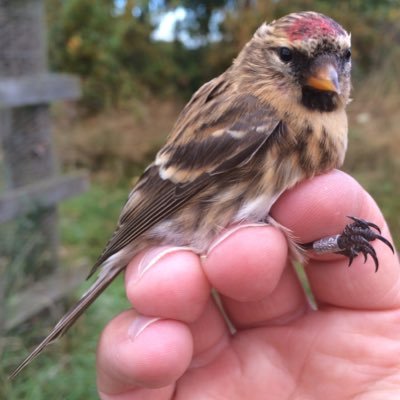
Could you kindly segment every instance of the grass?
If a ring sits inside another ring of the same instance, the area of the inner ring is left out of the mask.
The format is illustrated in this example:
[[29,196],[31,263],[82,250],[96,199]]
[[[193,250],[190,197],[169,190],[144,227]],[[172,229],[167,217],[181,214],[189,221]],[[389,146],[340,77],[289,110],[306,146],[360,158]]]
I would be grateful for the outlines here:
[[88,257],[93,262],[98,257],[100,252],[116,227],[118,217],[121,210],[127,199],[131,183],[126,180],[116,183],[92,183],[90,190],[86,193],[61,204],[60,210],[61,214],[61,227],[62,241],[65,247],[64,252],[69,255],[74,254],[73,258],[80,256]]
[[50,348],[36,360],[13,381],[7,381],[6,374],[12,367],[26,355],[34,340],[45,334],[50,328],[50,324],[46,323],[44,318],[38,319],[30,329],[18,336],[3,338],[5,344],[1,363],[2,367],[0,382],[0,398],[11,400],[29,399],[66,399],[70,400],[93,399],[97,398],[95,382],[95,351],[99,335],[102,329],[111,318],[128,307],[123,290],[122,280],[118,279],[108,290],[87,312],[67,335]]
[[[57,305],[44,316],[38,317],[2,338],[0,342],[0,398],[11,400],[66,399],[70,400],[93,399],[97,398],[94,362],[96,346],[100,332],[110,319],[130,306],[125,298],[122,279],[120,277],[91,307],[80,319],[78,323],[60,340],[37,359],[12,382],[7,379],[7,375],[17,363],[23,359],[37,342],[48,332],[62,311]],[[114,228],[119,212],[127,197],[127,188],[124,184],[103,186],[95,183],[88,192],[63,204],[60,211],[64,260],[63,264],[66,269],[82,255],[87,261],[88,269],[101,250]],[[69,304],[73,304],[89,285],[86,281],[71,296]]]

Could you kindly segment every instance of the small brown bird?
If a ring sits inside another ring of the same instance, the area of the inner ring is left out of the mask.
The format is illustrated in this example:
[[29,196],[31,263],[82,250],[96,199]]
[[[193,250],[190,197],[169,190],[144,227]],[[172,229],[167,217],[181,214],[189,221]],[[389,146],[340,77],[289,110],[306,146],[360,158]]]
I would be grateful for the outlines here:
[[[228,69],[221,75],[202,86],[193,96],[181,113],[165,145],[131,192],[121,214],[117,228],[89,275],[100,269],[98,278],[80,300],[59,322],[49,334],[12,374],[16,375],[51,342],[63,335],[85,310],[126,266],[133,256],[148,246],[165,244],[195,248],[200,254],[206,252],[213,239],[232,223],[267,221],[278,226],[268,215],[271,207],[282,193],[300,181],[342,165],[347,147],[347,119],[345,110],[350,94],[351,49],[350,36],[338,23],[326,16],[313,12],[302,12],[289,15],[260,27]],[[354,218],[341,234],[301,246],[288,237],[292,249],[311,248],[318,252],[335,252],[343,254],[351,260],[360,253],[371,256],[378,268],[378,260],[370,241],[379,239],[393,249],[390,243],[375,231],[376,225]]]

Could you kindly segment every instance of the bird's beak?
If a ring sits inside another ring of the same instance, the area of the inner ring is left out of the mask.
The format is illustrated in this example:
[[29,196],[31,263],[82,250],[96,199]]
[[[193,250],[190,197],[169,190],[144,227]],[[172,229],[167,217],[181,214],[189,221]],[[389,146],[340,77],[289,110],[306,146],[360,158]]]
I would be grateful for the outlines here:
[[320,65],[315,68],[313,73],[306,81],[307,86],[317,90],[324,91],[329,91],[334,92],[339,94],[340,92],[339,82],[338,75],[336,68],[330,63],[325,63]]

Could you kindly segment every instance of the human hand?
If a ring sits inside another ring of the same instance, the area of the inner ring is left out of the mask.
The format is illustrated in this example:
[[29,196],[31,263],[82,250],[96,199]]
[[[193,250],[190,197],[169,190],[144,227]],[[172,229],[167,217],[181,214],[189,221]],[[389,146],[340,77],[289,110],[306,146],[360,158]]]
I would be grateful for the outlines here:
[[[375,274],[373,261],[369,258],[364,266],[362,255],[356,258],[351,267],[347,268],[348,260],[341,255],[311,256],[305,269],[318,310],[312,310],[288,257],[287,243],[283,233],[274,227],[261,225],[230,229],[230,234],[218,239],[207,256],[201,258],[188,249],[157,248],[136,256],[126,270],[126,289],[128,298],[135,308],[121,313],[108,324],[100,339],[97,362],[99,394],[103,400],[166,399],[322,399],[327,400],[364,399],[399,399],[400,393],[400,271],[398,258],[381,242],[373,241],[380,263],[380,270]],[[338,170],[305,182],[284,194],[273,207],[271,214],[278,222],[292,230],[299,242],[308,242],[330,234],[339,233],[348,222],[346,215],[353,215],[373,222],[382,228],[382,235],[389,239],[388,229],[378,208],[370,196],[349,176]],[[217,306],[210,296],[211,286],[217,289],[226,312],[238,332],[232,336]]]

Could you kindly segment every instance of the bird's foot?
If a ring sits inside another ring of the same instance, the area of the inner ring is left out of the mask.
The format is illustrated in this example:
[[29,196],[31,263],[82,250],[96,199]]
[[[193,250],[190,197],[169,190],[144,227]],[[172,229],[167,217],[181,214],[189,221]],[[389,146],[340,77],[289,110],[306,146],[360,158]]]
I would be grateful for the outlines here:
[[341,234],[332,236],[325,237],[319,240],[303,245],[307,249],[311,249],[318,254],[331,253],[339,253],[349,258],[349,266],[351,265],[355,257],[361,253],[364,257],[364,262],[366,262],[368,255],[374,260],[375,266],[375,271],[377,271],[379,267],[379,262],[376,252],[370,242],[371,242],[377,239],[385,243],[394,253],[394,248],[390,242],[380,234],[381,232],[377,225],[355,217],[349,217],[353,222],[347,225],[346,226]]

